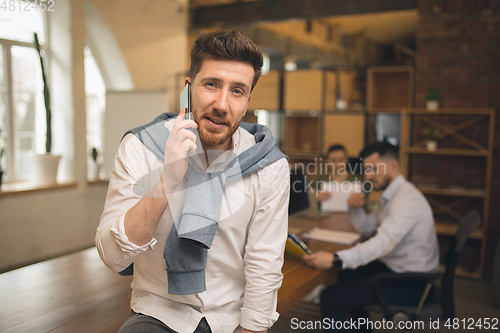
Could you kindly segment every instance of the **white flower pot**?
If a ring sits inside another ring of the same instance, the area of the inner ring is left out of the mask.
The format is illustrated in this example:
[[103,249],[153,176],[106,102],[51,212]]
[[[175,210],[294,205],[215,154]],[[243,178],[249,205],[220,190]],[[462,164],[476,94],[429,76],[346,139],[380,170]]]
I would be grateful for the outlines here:
[[426,147],[428,151],[435,151],[437,148],[437,142],[435,141],[427,141],[426,143]]
[[40,184],[53,184],[57,183],[57,175],[59,163],[62,155],[43,154],[45,155],[33,155],[32,158],[34,175],[34,179],[35,183]]
[[103,165],[94,162],[92,161],[89,165],[89,176],[90,180],[94,181],[96,180],[100,180],[100,176],[101,166]]
[[427,100],[427,104],[426,105],[427,111],[438,111],[439,107],[439,101],[435,100]]

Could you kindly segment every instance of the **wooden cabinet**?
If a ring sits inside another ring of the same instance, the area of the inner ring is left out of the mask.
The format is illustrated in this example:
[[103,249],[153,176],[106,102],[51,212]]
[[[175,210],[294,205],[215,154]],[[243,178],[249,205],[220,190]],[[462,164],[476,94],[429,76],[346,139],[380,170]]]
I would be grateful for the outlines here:
[[329,147],[333,144],[343,144],[347,150],[350,157],[358,157],[360,151],[365,147],[365,116],[363,112],[351,113],[336,113],[326,114],[324,117],[324,137],[323,152],[325,155]]
[[[357,80],[358,74],[355,70],[337,70],[337,81],[339,86],[336,107],[337,109],[346,110],[360,111],[364,111],[365,108],[363,99],[364,95],[360,86],[360,82]],[[364,87],[367,85],[363,83],[362,86]]]
[[336,79],[335,72],[331,71],[315,70],[299,70],[284,73],[284,110],[299,111],[334,111],[336,99]]
[[[495,115],[493,109],[442,109],[437,112],[429,112],[421,108],[409,108],[402,111],[400,156],[401,168],[404,175],[417,186],[426,197],[431,205],[435,215],[436,229],[441,241],[446,241],[446,237],[454,235],[458,226],[458,222],[468,210],[476,209],[481,213],[482,225],[471,234],[469,241],[463,251],[468,253],[457,271],[458,275],[479,279],[483,276],[485,260],[493,151]],[[426,147],[425,129],[438,129],[437,149],[429,151]],[[478,256],[480,260],[474,260]]]
[[367,108],[368,112],[400,112],[401,108],[413,107],[414,85],[414,68],[407,66],[392,66],[390,67],[372,67],[367,70]]
[[343,100],[342,106],[347,109],[357,100],[359,104],[359,92],[354,85],[356,72],[350,71],[301,70],[297,71],[284,73],[283,106],[285,114],[283,149],[294,161],[298,160],[302,161],[307,160],[312,161],[324,154],[330,145],[336,143],[344,144],[352,156],[356,156],[364,145],[365,138],[364,133],[365,129],[364,122],[365,116],[363,111],[353,112],[349,110],[336,110],[336,103],[340,96]]
[[276,111],[281,110],[280,99],[281,95],[281,91],[282,73],[278,71],[271,71],[261,76],[257,84],[252,92],[248,110],[259,110]]
[[322,148],[321,141],[322,118],[320,113],[314,112],[291,112],[286,112],[284,130],[285,132],[283,145],[283,149],[286,153],[294,155],[310,155],[319,156]]

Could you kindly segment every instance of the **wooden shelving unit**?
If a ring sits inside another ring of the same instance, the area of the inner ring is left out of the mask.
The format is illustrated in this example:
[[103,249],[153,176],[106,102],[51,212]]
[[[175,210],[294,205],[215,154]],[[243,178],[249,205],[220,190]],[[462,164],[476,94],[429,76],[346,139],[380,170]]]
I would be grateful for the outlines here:
[[312,154],[319,156],[322,149],[322,119],[321,114],[315,111],[309,112],[295,112],[287,111],[285,117],[284,130],[285,132],[284,137],[283,148],[287,154],[303,155]]
[[278,111],[282,109],[281,104],[282,72],[276,71],[271,71],[260,76],[258,83],[253,90],[251,94],[251,99],[247,110],[251,111],[258,110],[274,111]]
[[403,107],[413,107],[414,85],[414,69],[410,66],[385,66],[383,67],[372,67],[367,69],[367,103],[366,107],[368,112],[394,112],[399,113]]
[[381,66],[377,67],[371,67],[367,69],[366,78],[366,108],[367,114],[366,118],[367,138],[367,142],[372,142],[377,140],[376,129],[377,120],[381,114],[392,114],[396,116],[400,114],[402,109],[413,107],[414,99],[414,68],[411,66]]
[[336,105],[339,95],[342,99],[342,107],[348,108],[354,105],[354,101],[359,101],[359,92],[354,85],[357,72],[345,70],[334,71],[316,70],[301,70],[292,72],[284,72],[283,77],[283,108],[285,113],[283,151],[298,160],[310,160],[310,155],[316,158],[325,153],[329,146],[334,143],[343,143],[351,154],[356,156],[364,145],[365,137],[365,115],[364,110],[356,111],[347,109],[337,110]]
[[283,92],[283,109],[286,111],[316,111],[320,112],[327,111],[335,111],[336,95],[336,74],[334,71],[314,70],[298,70],[284,73]]
[[[358,157],[359,152],[365,147],[365,114],[362,112],[344,112],[342,113],[328,113],[324,115],[323,128],[324,137],[323,142],[323,148],[322,152],[325,154],[330,145],[340,143],[344,145],[351,157]],[[346,138],[350,138],[347,141]]]
[[[485,260],[492,166],[494,137],[495,114],[493,109],[442,109],[436,112],[430,112],[422,108],[403,108],[401,115],[401,129],[400,160],[402,173],[411,181],[419,175],[414,171],[412,162],[416,162],[425,155],[430,155],[437,159],[440,156],[470,159],[477,159],[475,168],[481,167],[484,171],[484,180],[482,187],[469,187],[465,184],[468,179],[464,177],[453,184],[439,184],[443,180],[437,175],[438,184],[415,184],[427,198],[432,207],[435,214],[446,215],[447,219],[443,220],[436,218],[436,230],[439,236],[453,236],[457,230],[458,222],[463,217],[463,210],[470,205],[477,205],[482,214],[482,226],[471,233],[470,239],[476,240],[480,243],[479,256],[479,264],[474,270],[461,268],[457,270],[457,275],[475,279],[482,279],[484,268]],[[429,151],[425,148],[426,140],[418,131],[424,126],[438,129],[440,133],[437,138],[438,148],[434,151]],[[456,168],[469,169],[461,165],[456,165]],[[460,131],[466,128],[468,135]],[[439,147],[441,141],[445,147]],[[442,203],[444,197],[447,202]]]

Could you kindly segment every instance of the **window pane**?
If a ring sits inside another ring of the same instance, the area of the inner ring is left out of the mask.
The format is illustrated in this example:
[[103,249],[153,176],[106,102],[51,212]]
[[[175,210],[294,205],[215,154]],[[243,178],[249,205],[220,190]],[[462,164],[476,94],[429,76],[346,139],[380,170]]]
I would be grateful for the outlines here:
[[43,95],[43,81],[42,79],[39,58],[36,50],[32,48],[15,46],[11,47],[12,57],[13,100],[14,108],[14,123],[15,139],[14,143],[16,172],[18,178],[27,178],[31,173],[30,163],[27,162],[30,154],[37,153],[44,153],[45,137],[46,130],[45,125],[45,113]]
[[6,104],[5,106],[6,98],[6,86],[5,81],[6,83],[4,68],[5,64],[4,59],[4,50],[3,45],[0,44],[0,129],[2,132],[2,137],[5,133],[7,129],[6,127],[7,123],[6,112]]
[[[6,98],[6,90],[5,81],[6,83],[4,68],[5,64],[4,59],[4,50],[3,45],[0,45],[0,132],[0,155],[1,153],[0,162],[0,167],[4,172],[4,176],[6,179],[8,171],[7,168],[7,154],[8,140],[7,142],[8,134],[7,127],[8,119],[7,121]],[[3,148],[3,155],[1,152]]]
[[5,70],[4,68],[5,64],[4,57],[4,49],[3,45],[0,44],[0,88],[2,92],[4,91],[6,82],[5,74]]
[[[20,1],[10,1],[15,3],[16,9],[15,11],[0,9],[0,38],[22,41],[32,43],[34,40],[33,36],[34,32],[37,32],[39,41],[42,45],[45,41],[44,27],[44,13],[39,7],[35,11],[36,4],[20,3]],[[30,10],[23,10],[19,10],[19,6],[23,9],[28,5]],[[5,3],[9,6],[9,0]]]
[[[105,107],[105,96],[106,88],[101,73],[94,57],[89,47],[85,47],[85,83],[86,97],[87,119],[87,151],[89,155],[93,148],[97,148],[98,154],[97,163],[102,164],[103,160],[103,145],[102,141],[103,135],[103,123]],[[93,161],[89,159],[88,168],[88,177],[91,181],[97,178],[97,167]]]

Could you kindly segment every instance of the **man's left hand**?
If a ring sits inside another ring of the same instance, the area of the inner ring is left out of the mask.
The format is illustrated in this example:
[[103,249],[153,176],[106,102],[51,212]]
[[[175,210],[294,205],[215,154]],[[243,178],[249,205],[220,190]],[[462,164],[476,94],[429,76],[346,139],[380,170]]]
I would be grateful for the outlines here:
[[334,254],[330,252],[321,251],[310,255],[305,255],[302,257],[305,262],[307,265],[317,269],[326,270],[332,268],[333,264]]

